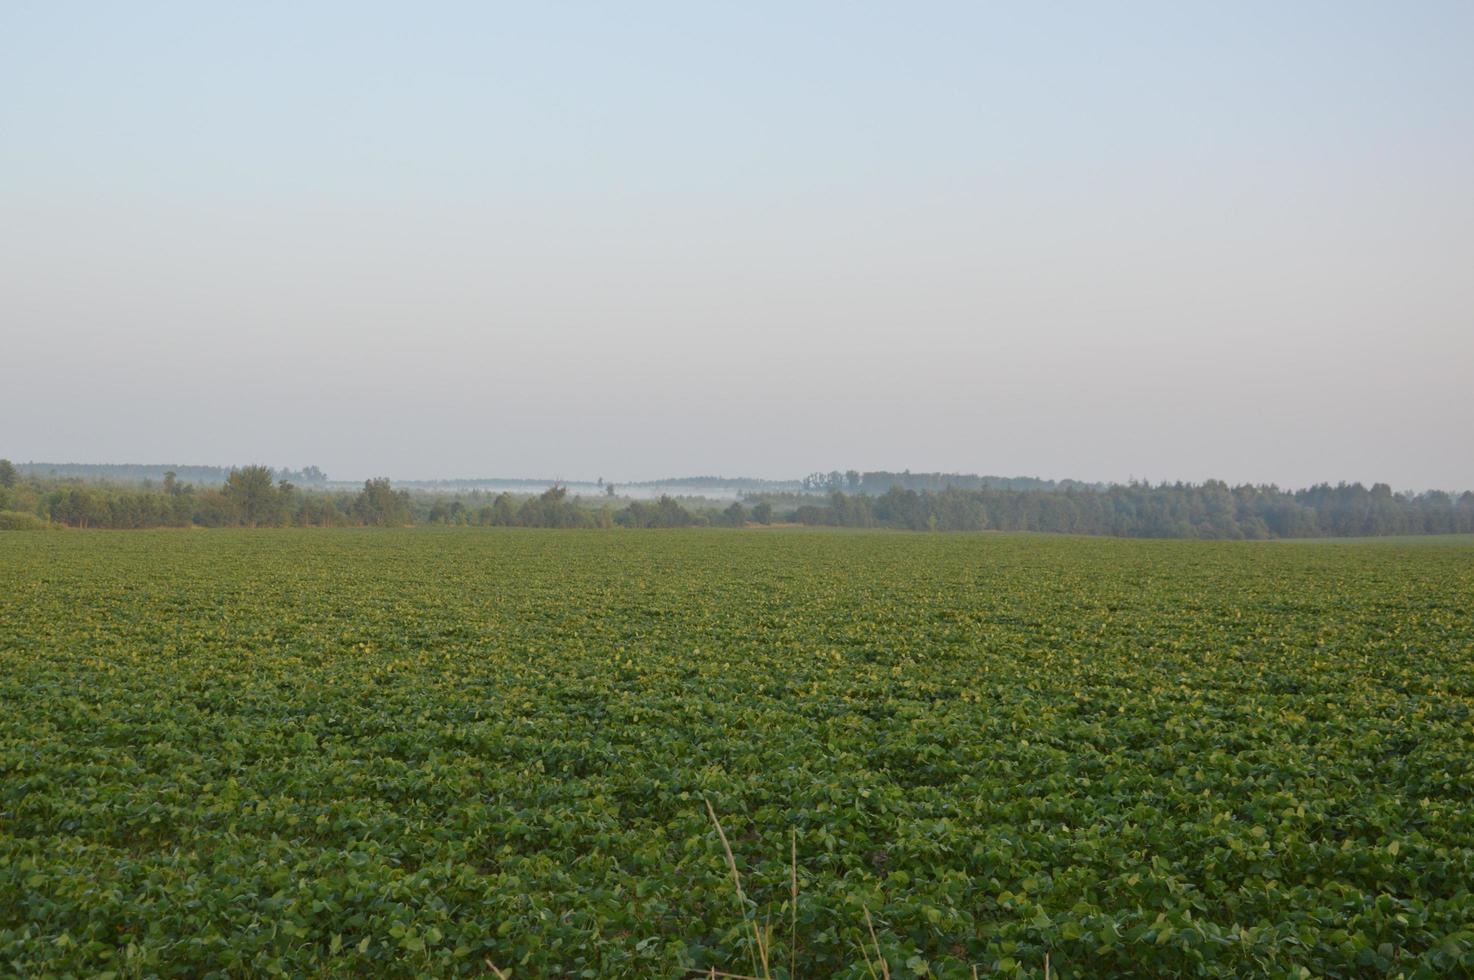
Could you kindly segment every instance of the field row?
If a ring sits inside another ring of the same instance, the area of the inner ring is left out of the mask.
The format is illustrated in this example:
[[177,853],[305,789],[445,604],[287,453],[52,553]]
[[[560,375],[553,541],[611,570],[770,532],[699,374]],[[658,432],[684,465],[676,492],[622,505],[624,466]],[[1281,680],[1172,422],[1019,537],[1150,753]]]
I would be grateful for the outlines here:
[[[864,978],[880,954],[895,977],[1003,972],[1068,977],[1147,972],[1222,975],[1444,975],[1474,969],[1474,624],[1474,546],[1160,542],[1013,536],[720,530],[629,533],[424,528],[407,530],[12,533],[0,541],[0,974],[115,972],[118,976],[477,973],[493,964],[513,976],[678,976],[689,969]],[[739,902],[708,801],[729,839],[746,900]],[[770,927],[765,971],[752,924]]]

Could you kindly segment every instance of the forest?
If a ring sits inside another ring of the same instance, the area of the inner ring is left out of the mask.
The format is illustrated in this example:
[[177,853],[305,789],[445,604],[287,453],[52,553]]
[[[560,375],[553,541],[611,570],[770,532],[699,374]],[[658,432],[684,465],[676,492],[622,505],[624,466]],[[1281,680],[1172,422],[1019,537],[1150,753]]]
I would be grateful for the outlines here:
[[[159,527],[333,527],[435,524],[564,528],[628,527],[650,528],[707,525],[745,525],[750,512],[739,504],[722,509],[690,509],[674,498],[632,502],[617,508],[610,500],[584,501],[570,495],[565,487],[554,486],[539,494],[487,493],[475,490],[457,495],[394,488],[389,478],[368,479],[357,492],[300,487],[267,466],[252,465],[229,469],[221,483],[199,485],[181,480],[174,471],[165,472],[161,483],[128,484],[25,475],[9,461],[0,459],[0,530],[54,527],[128,529]],[[757,507],[759,517],[771,509]]]
[[[948,474],[873,473],[815,474],[801,482],[811,491],[751,492],[735,503],[666,495],[652,501],[578,497],[559,484],[538,493],[440,492],[395,488],[387,478],[369,479],[356,492],[301,485],[267,466],[230,467],[220,482],[188,483],[171,469],[159,483],[100,482],[79,477],[40,476],[0,459],[0,528],[286,527],[401,526],[420,524],[570,528],[657,528],[788,524],[918,531],[1014,531],[1149,538],[1254,539],[1474,533],[1474,492],[1394,492],[1387,483],[1322,485],[1296,490],[1221,482],[1096,484],[971,476],[962,487],[946,483]],[[885,492],[872,492],[882,478],[895,480]]]
[[1010,490],[1001,489],[918,491],[895,487],[876,498],[833,491],[826,502],[800,504],[793,517],[802,524],[949,531],[1020,531],[1158,538],[1255,539],[1467,533],[1474,531],[1474,491],[1455,496],[1446,492],[1396,493],[1386,484],[1324,484],[1290,492],[1271,486],[1230,486],[1220,480],[1198,483],[1108,485],[1105,489]]
[[[175,480],[197,484],[218,485],[225,483],[234,467],[202,465],[161,464],[32,463],[11,463],[16,475],[39,478],[147,485],[165,478],[166,474],[173,473]],[[283,468],[271,469],[272,477],[301,485],[323,485],[329,478],[317,465],[307,465],[299,469]]]

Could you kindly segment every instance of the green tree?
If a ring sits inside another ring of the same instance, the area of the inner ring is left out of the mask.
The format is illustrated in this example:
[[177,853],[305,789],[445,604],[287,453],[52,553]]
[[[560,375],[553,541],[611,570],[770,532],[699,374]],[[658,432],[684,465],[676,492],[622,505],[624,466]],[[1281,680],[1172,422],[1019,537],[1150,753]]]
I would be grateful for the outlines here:
[[7,488],[14,487],[17,481],[17,470],[9,459],[0,458],[0,486]]
[[516,513],[513,498],[509,493],[502,492],[494,500],[492,506],[493,515],[491,523],[497,526],[512,526],[516,520]]
[[568,489],[560,484],[555,484],[537,497],[528,499],[520,506],[515,523],[530,527],[575,527],[588,526],[591,522],[590,516],[573,501],[567,498]]
[[767,525],[771,524],[773,519],[773,512],[772,505],[767,501],[762,501],[753,507],[751,514],[752,520],[756,523]]
[[410,516],[410,502],[408,493],[404,491],[393,491],[389,478],[376,478],[365,481],[364,488],[354,500],[354,511],[364,523],[383,526],[408,523]]
[[280,498],[270,468],[259,465],[252,465],[229,471],[223,493],[237,508],[242,522],[253,527],[263,523],[274,523],[277,516]]

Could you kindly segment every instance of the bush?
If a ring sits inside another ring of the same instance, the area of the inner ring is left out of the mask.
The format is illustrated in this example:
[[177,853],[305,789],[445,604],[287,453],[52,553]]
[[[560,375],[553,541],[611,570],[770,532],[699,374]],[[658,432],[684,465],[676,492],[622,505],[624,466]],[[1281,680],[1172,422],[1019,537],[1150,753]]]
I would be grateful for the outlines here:
[[53,526],[49,522],[32,514],[23,511],[0,511],[0,531],[15,530],[44,530]]

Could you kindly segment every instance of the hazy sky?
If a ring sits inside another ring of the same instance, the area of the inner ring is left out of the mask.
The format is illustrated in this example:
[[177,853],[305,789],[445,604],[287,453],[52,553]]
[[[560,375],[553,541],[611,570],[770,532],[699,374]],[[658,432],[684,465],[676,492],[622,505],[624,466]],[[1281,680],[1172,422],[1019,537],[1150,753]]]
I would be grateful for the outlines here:
[[1092,479],[1385,480],[1400,488],[1474,488],[1474,2],[683,4],[68,3],[3,0],[0,4],[0,457],[57,461],[318,464],[335,477],[540,476],[623,479],[704,473],[786,477],[829,468],[938,469]]

